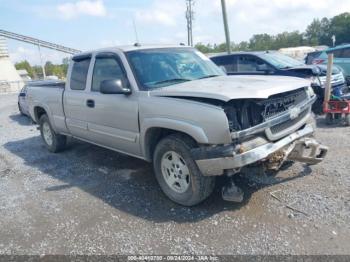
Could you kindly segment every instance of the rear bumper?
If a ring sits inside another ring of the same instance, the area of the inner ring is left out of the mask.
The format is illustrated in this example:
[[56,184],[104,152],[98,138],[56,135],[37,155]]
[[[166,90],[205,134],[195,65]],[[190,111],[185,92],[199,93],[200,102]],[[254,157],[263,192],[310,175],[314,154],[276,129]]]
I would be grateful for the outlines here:
[[192,150],[192,154],[199,168],[203,174],[209,176],[220,175],[224,174],[224,170],[232,170],[240,168],[259,161],[263,161],[269,158],[271,155],[280,151],[285,155],[284,159],[290,158],[289,159],[310,164],[317,164],[323,160],[328,150],[328,148],[319,144],[316,140],[310,137],[314,131],[312,124],[307,124],[305,127],[281,139],[274,143],[261,139],[247,145],[243,143],[238,146],[231,145],[206,148],[201,148]]

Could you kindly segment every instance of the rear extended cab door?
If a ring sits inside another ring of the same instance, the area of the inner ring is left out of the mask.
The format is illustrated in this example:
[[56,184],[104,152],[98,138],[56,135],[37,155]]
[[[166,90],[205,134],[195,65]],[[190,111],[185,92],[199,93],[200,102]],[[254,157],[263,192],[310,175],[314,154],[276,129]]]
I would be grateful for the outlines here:
[[89,79],[88,75],[90,74],[92,57],[91,53],[74,56],[69,66],[67,78],[66,87],[63,98],[64,111],[66,120],[66,125],[68,130],[70,134],[78,138],[85,139],[89,138],[88,128],[87,107],[87,102],[89,98],[89,91],[87,87],[89,86]]

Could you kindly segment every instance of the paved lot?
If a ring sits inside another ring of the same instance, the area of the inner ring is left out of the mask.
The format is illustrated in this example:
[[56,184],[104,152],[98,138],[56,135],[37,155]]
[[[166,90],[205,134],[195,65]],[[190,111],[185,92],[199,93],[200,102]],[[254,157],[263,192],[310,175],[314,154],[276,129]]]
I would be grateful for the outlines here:
[[[350,150],[350,128],[340,126],[332,128],[325,127],[322,119],[318,119],[319,126],[317,138],[330,147],[329,157],[321,165],[309,167],[294,163],[278,175],[288,181],[268,186],[258,186],[245,178],[236,178],[246,191],[245,201],[241,205],[221,201],[219,185],[211,197],[201,205],[191,208],[180,207],[167,199],[161,192],[156,182],[150,165],[142,161],[81,142],[71,141],[69,148],[60,154],[49,153],[44,147],[36,127],[25,117],[18,115],[15,95],[0,95],[0,254],[167,254],[171,253],[224,254],[350,254],[350,173],[348,169]],[[280,201],[271,196],[271,192],[278,197]],[[294,207],[294,211],[286,206]]]

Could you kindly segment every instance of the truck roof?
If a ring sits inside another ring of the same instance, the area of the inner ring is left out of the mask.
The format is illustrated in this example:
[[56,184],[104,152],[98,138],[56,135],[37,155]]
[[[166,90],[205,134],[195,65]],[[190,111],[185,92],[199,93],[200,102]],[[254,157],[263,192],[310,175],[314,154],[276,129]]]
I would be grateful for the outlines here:
[[350,44],[341,44],[343,45],[339,45],[335,47],[334,47],[324,50],[326,53],[331,53],[337,50],[345,49],[350,48]]
[[118,50],[119,51],[126,52],[138,50],[156,49],[167,48],[193,48],[193,47],[182,45],[149,45],[133,44],[135,45],[130,45],[120,46],[110,47],[93,50],[87,51],[82,52],[73,56],[73,58],[77,56],[82,56],[90,54],[94,52],[99,52],[104,51],[106,52],[111,51],[109,52]]

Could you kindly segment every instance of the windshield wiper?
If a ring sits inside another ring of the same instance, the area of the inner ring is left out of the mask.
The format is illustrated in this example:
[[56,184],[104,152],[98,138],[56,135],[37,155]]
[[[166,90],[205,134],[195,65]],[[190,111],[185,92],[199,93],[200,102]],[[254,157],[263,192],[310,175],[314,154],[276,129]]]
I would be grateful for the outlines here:
[[217,75],[213,74],[214,75],[209,75],[198,78],[199,79],[203,79],[208,78],[217,77],[221,75]]
[[174,79],[169,79],[160,81],[153,83],[155,85],[167,83],[176,82],[184,82],[191,81],[191,79],[181,78],[172,78]]

